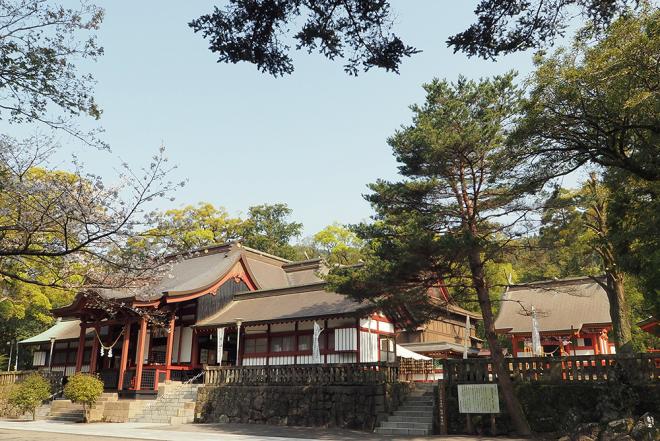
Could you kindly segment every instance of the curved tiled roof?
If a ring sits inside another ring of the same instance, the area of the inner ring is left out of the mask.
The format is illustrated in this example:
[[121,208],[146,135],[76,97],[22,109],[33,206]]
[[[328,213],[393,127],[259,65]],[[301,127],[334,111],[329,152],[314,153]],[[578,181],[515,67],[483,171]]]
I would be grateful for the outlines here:
[[307,317],[350,315],[369,308],[368,304],[360,304],[341,294],[325,291],[323,282],[281,289],[249,292],[235,295],[233,300],[224,308],[217,313],[197,323],[196,327],[214,327],[234,324],[239,317],[244,323],[262,323],[283,321]]
[[495,327],[498,332],[531,333],[531,320],[530,313],[532,304],[536,311],[541,332],[579,330],[586,325],[608,325],[612,323],[609,311],[609,302],[605,291],[597,282],[590,278],[578,278],[552,281],[537,282],[521,285],[513,285],[504,295],[501,309],[495,322]]

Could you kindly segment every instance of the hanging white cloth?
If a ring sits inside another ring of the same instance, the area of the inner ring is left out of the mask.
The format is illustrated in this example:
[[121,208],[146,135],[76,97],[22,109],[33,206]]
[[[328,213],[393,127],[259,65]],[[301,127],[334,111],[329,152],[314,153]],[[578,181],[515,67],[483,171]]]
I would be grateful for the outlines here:
[[531,308],[532,328],[532,354],[535,356],[543,356],[544,352],[541,343],[540,336],[540,332],[539,325],[534,306],[532,304]]
[[217,328],[217,354],[216,356],[217,364],[220,365],[222,364],[223,354],[223,349],[224,339],[225,329],[226,328],[222,327],[221,328]]
[[312,362],[316,364],[321,364],[321,356],[320,352],[319,339],[322,329],[315,320],[314,324],[313,337],[313,357]]
[[463,359],[467,359],[468,357],[468,353],[470,345],[470,329],[471,331],[470,317],[466,316],[465,328],[464,335],[464,346]]

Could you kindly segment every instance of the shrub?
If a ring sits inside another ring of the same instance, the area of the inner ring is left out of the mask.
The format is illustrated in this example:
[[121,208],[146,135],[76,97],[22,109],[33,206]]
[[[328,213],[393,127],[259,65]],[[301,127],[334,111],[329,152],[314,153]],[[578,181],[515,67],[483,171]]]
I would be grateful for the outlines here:
[[32,418],[34,421],[36,409],[44,400],[48,399],[51,393],[51,387],[49,382],[37,372],[30,375],[10,391],[8,402],[22,414],[28,412],[32,414]]
[[97,376],[83,373],[77,373],[67,379],[69,380],[64,388],[64,397],[75,403],[79,403],[83,404],[84,418],[86,422],[88,419],[87,412],[89,407],[93,405],[102,394],[104,389],[104,384]]

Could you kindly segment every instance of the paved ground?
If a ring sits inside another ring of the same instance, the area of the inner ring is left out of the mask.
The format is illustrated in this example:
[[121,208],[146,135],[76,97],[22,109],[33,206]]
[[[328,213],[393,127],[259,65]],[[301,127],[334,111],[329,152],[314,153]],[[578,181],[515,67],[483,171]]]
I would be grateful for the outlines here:
[[[379,436],[362,432],[332,429],[318,429],[236,424],[212,425],[203,424],[172,426],[138,423],[103,423],[81,424],[50,421],[23,422],[17,421],[0,421],[0,440],[43,441],[83,441],[93,439],[105,439],[109,441],[148,440],[177,441],[225,441],[298,441],[317,440],[340,441],[388,441],[402,439],[408,441],[421,440],[428,441],[435,440],[472,441],[504,440],[504,438],[444,437],[407,437]],[[522,441],[507,438],[508,441]]]

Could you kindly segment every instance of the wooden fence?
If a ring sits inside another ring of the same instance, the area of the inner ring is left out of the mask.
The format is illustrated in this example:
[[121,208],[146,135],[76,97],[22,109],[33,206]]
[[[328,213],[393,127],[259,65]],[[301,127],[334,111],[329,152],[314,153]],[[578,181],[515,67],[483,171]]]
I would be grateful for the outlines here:
[[353,385],[391,383],[398,381],[398,368],[396,364],[380,363],[370,364],[344,364],[310,365],[258,366],[233,367],[223,366],[211,366],[205,367],[204,383],[209,385],[230,384],[255,385]]
[[42,372],[33,370],[31,371],[20,371],[0,372],[0,385],[9,385],[22,382],[26,378],[30,375],[34,373],[38,373],[51,382],[51,384],[56,384],[61,383],[63,372]]
[[[632,375],[633,379],[642,382],[652,382],[660,380],[660,354],[645,353],[632,356],[616,355],[599,355],[573,356],[557,358],[551,357],[531,357],[505,358],[506,366],[512,379],[527,381],[598,383],[613,381],[615,368],[618,364],[625,369],[627,375]],[[497,381],[491,359],[448,359],[442,361],[444,379],[450,383],[488,383]]]

